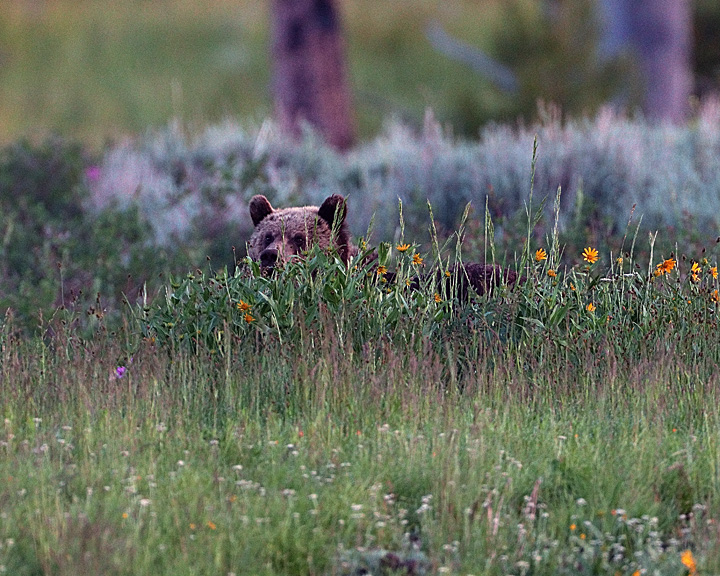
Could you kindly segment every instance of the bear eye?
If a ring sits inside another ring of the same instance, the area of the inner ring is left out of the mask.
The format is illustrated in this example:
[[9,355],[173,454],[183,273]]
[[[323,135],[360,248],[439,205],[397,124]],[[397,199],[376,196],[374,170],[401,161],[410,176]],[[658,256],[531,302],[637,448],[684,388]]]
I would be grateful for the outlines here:
[[267,233],[264,238],[264,242],[266,246],[270,244],[273,240],[273,236],[271,233]]
[[304,236],[299,234],[293,237],[293,242],[299,249],[303,249],[305,248],[306,240]]

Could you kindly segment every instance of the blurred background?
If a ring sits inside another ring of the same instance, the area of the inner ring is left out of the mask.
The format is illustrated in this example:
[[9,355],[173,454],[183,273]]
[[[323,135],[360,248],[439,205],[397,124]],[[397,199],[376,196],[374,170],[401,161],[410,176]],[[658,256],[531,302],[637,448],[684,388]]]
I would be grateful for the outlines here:
[[[543,103],[557,105],[564,115],[591,115],[606,103],[631,111],[673,120],[692,114],[692,97],[703,97],[718,91],[720,76],[720,3],[716,0],[515,0],[337,0],[299,1],[294,4],[336,11],[343,46],[340,51],[351,96],[350,119],[353,142],[374,137],[390,117],[421,127],[426,108],[432,108],[439,122],[461,136],[475,136],[488,121],[534,121]],[[23,137],[38,138],[53,132],[77,139],[97,149],[122,135],[139,133],[177,119],[197,127],[229,118],[259,123],[273,112],[272,70],[281,68],[272,60],[283,56],[272,49],[271,24],[280,30],[288,2],[265,0],[123,0],[3,0],[0,12],[0,144]]]

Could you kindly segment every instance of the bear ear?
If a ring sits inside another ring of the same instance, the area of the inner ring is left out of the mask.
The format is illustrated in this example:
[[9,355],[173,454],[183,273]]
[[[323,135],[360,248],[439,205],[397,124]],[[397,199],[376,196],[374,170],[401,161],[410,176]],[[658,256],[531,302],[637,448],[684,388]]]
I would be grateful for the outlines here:
[[254,226],[257,226],[265,217],[274,212],[274,210],[267,198],[262,195],[256,195],[250,200],[249,209]]
[[332,227],[334,225],[341,226],[344,222],[346,215],[346,199],[342,196],[337,194],[328,197],[318,209],[318,215]]

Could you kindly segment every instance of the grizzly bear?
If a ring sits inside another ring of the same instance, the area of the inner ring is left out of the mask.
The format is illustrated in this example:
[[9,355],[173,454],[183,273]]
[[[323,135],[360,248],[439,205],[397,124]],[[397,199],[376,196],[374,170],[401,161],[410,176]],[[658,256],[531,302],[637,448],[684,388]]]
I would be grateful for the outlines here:
[[346,199],[339,195],[332,195],[325,200],[320,207],[312,206],[286,208],[275,210],[264,195],[256,195],[251,200],[249,206],[250,213],[255,229],[248,243],[248,255],[254,260],[259,261],[263,269],[271,269],[276,265],[300,254],[315,244],[326,250],[334,245],[340,258],[347,264],[356,250],[351,244],[350,237],[345,221],[346,213]]
[[[316,244],[325,249],[334,247],[342,261],[348,264],[353,256],[357,254],[357,249],[351,242],[345,219],[347,214],[346,199],[340,195],[333,195],[327,198],[320,207],[311,206],[274,209],[265,196],[257,195],[250,200],[249,209],[255,229],[248,243],[248,254],[254,261],[259,261],[262,269],[269,270],[295,256],[300,255],[312,245]],[[460,300],[468,299],[468,284],[480,295],[490,292],[497,286],[504,284],[513,287],[518,281],[517,272],[494,265],[475,263],[456,264],[446,282],[448,289],[454,291]],[[392,282],[396,279],[394,273],[389,272],[384,275],[386,281]],[[417,278],[410,287],[419,288],[422,278]],[[444,274],[437,273],[438,278],[445,278]]]

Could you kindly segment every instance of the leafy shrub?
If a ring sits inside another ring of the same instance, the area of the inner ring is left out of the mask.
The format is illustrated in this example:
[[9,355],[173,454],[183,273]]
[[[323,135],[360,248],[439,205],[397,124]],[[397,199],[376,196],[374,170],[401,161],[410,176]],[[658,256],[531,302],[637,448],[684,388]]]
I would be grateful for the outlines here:
[[91,215],[85,208],[88,197],[87,179],[94,176],[92,164],[80,145],[57,138],[52,138],[38,145],[20,142],[0,150],[0,209],[4,216],[0,228],[0,309],[12,308],[23,327],[36,327],[40,318],[47,318],[57,313],[58,308],[74,306],[91,312],[87,319],[103,317],[108,308],[116,315],[125,296],[136,297],[144,283],[166,268],[167,258],[148,242],[148,235],[136,207],[130,206],[123,210],[105,209]]
[[[228,122],[188,139],[177,126],[108,151],[101,163],[100,177],[90,188],[94,208],[137,206],[141,218],[150,224],[156,244],[194,246],[193,266],[208,254],[229,255],[231,245],[243,254],[243,243],[253,230],[246,208],[251,195],[264,192],[275,205],[317,204],[330,193],[349,195],[351,212],[348,221],[354,235],[364,235],[372,221],[373,239],[392,242],[399,235],[397,201],[404,203],[407,236],[418,242],[428,241],[426,207],[430,201],[441,236],[456,230],[465,204],[471,201],[474,211],[469,225],[471,246],[479,247],[471,256],[479,259],[485,207],[493,217],[498,254],[518,252],[524,237],[525,208],[529,197],[533,143],[537,138],[538,152],[534,175],[534,199],[553,198],[561,187],[562,212],[559,224],[560,238],[571,248],[590,241],[603,249],[618,250],[629,221],[642,222],[642,235],[662,227],[671,231],[660,242],[679,240],[696,248],[708,239],[697,231],[717,228],[720,205],[720,105],[708,101],[699,111],[696,119],[687,126],[654,125],[639,119],[630,120],[605,109],[595,118],[563,122],[551,108],[540,123],[525,127],[489,126],[482,131],[477,142],[457,141],[443,131],[430,115],[421,134],[399,123],[390,123],[384,134],[341,157],[309,133],[298,145],[289,142],[268,123],[250,131]],[[538,241],[550,232],[547,217],[533,233]]]
[[333,332],[339,340],[336,344],[343,349],[347,345],[360,351],[366,342],[386,338],[415,343],[419,347],[428,338],[442,339],[439,333],[445,331],[444,319],[450,318],[457,304],[435,281],[434,276],[422,281],[421,289],[413,290],[408,287],[422,272],[421,264],[413,263],[413,255],[405,252],[398,258],[394,280],[387,283],[384,273],[391,249],[386,243],[380,246],[377,263],[369,258],[370,250],[357,258],[350,269],[337,257],[313,248],[306,259],[292,261],[270,276],[264,276],[257,263],[246,260],[230,275],[224,270],[210,276],[200,271],[172,281],[163,298],[144,310],[144,335],[166,345],[189,347],[199,353],[223,354],[227,346],[234,346],[233,340],[252,341],[258,338],[268,338],[281,342],[302,341],[316,333]]
[[[342,261],[313,247],[304,259],[296,259],[265,277],[256,263],[247,260],[230,275],[224,270],[209,276],[200,271],[172,281],[163,298],[141,311],[144,335],[171,347],[188,348],[199,354],[224,355],[238,344],[268,340],[278,342],[333,341],[334,345],[361,353],[368,342],[385,340],[411,347],[420,355],[424,346],[438,347],[440,352],[448,341],[463,342],[468,356],[458,361],[472,363],[494,346],[529,347],[541,358],[559,355],[581,369],[590,357],[609,354],[618,358],[651,358],[660,350],[669,355],[714,355],[718,351],[706,345],[718,328],[719,287],[716,250],[696,259],[676,259],[671,253],[655,257],[652,243],[649,262],[635,255],[633,245],[617,256],[604,256],[588,245],[579,259],[563,255],[557,234],[549,245],[541,246],[514,264],[526,277],[515,289],[504,286],[491,294],[460,301],[431,271],[453,271],[453,263],[462,261],[457,240],[454,253],[436,242],[433,252],[425,255],[381,242],[377,262],[371,260],[369,247],[347,267]],[[397,276],[384,276],[388,268]]]

